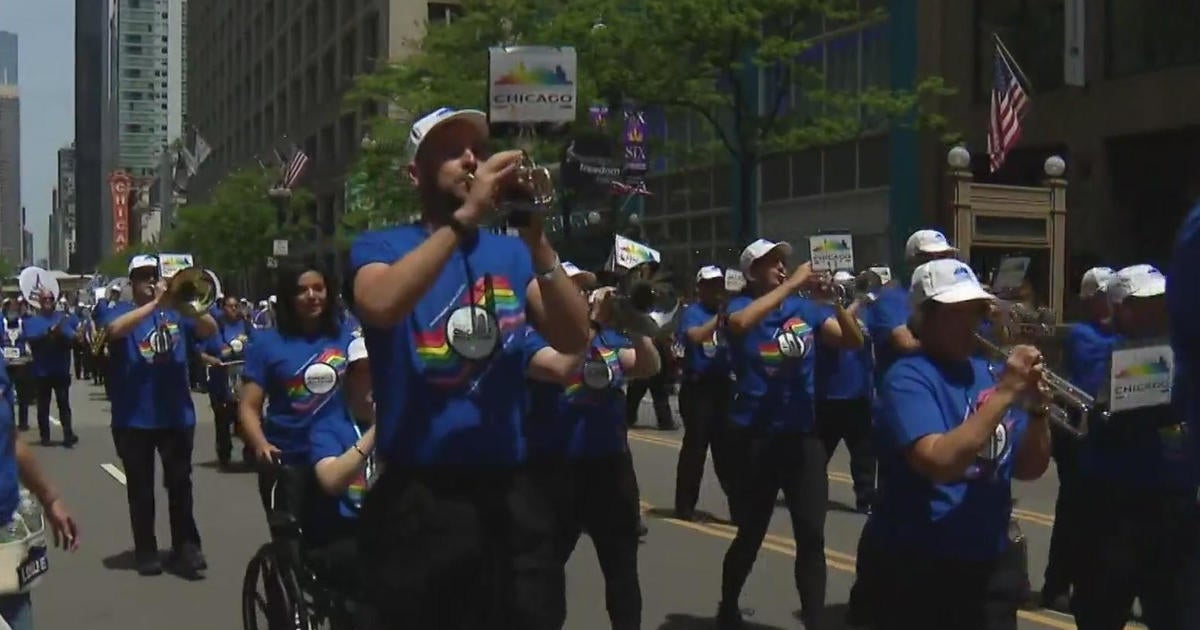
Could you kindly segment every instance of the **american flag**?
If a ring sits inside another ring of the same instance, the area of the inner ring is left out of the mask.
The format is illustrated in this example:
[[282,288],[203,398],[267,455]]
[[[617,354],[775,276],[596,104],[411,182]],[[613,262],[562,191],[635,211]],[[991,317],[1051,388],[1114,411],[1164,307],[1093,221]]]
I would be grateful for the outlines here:
[[304,151],[297,146],[293,145],[291,156],[284,165],[283,170],[283,186],[289,189],[294,189],[305,172],[310,160]]
[[1030,108],[1030,99],[1025,86],[1018,76],[1019,70],[998,36],[995,40],[994,69],[994,81],[991,93],[991,101],[988,124],[988,152],[990,160],[990,171],[995,172],[1002,166],[1009,152],[1020,139],[1022,128],[1022,120]]

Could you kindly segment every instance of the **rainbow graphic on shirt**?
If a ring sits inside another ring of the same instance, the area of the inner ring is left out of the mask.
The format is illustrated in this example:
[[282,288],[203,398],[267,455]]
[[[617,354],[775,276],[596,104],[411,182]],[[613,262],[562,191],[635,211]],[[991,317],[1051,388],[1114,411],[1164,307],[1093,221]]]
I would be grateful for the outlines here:
[[560,66],[556,66],[552,69],[548,68],[530,68],[523,62],[509,72],[501,76],[494,81],[494,85],[501,86],[564,86],[573,84],[567,78],[564,69]]
[[365,471],[361,471],[358,475],[351,483],[346,492],[346,501],[356,510],[361,507],[365,495],[367,490],[367,480]]
[[[139,354],[147,361],[152,361],[158,358],[157,353],[152,349],[151,338],[159,328],[155,327],[150,330],[137,344]],[[179,328],[177,323],[172,321],[164,322],[163,326],[169,336],[171,349],[174,349],[179,339]],[[170,354],[169,352],[164,354]]]
[[[308,415],[316,413],[328,402],[337,391],[347,366],[347,358],[344,351],[335,347],[330,347],[312,356],[295,372],[285,382],[285,389],[293,412],[300,415]],[[305,384],[305,374],[313,365],[324,364],[332,368],[336,375],[334,386],[328,391],[320,394],[312,392]]]
[[1152,377],[1153,376],[1166,375],[1171,373],[1171,369],[1165,357],[1159,357],[1158,361],[1130,365],[1116,374],[1116,378]]
[[758,351],[761,361],[768,370],[779,368],[787,358],[780,349],[779,336],[790,333],[805,344],[805,353],[807,353],[810,346],[812,330],[811,326],[802,319],[794,317],[787,320],[775,333],[771,338],[759,344]]
[[594,346],[593,357],[602,360],[608,367],[612,376],[609,389],[600,391],[593,390],[584,383],[582,365],[575,372],[564,388],[563,397],[570,404],[593,404],[598,402],[598,397],[590,394],[605,393],[621,386],[623,380],[618,351],[602,346]]
[[525,328],[525,313],[524,306],[506,277],[495,275],[490,277],[490,293],[485,278],[478,279],[470,292],[462,291],[457,301],[450,303],[428,329],[420,329],[420,323],[414,326],[413,339],[418,370],[422,371],[426,381],[434,385],[445,388],[458,388],[485,367],[489,359],[474,361],[459,355],[450,344],[447,338],[447,320],[457,309],[473,305],[480,309],[478,317],[486,317],[488,311],[495,317],[499,331],[499,347],[508,347]]

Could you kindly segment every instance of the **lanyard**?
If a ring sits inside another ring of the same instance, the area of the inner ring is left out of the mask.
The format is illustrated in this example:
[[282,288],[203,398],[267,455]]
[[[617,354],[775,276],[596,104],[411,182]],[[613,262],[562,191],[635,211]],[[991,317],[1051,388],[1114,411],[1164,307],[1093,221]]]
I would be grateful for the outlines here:
[[[374,453],[372,448],[372,453],[366,456],[364,475],[367,490],[373,485],[375,468]],[[351,422],[357,438],[355,445],[357,447],[357,440],[362,440],[363,434],[358,425],[357,421],[351,418]]]

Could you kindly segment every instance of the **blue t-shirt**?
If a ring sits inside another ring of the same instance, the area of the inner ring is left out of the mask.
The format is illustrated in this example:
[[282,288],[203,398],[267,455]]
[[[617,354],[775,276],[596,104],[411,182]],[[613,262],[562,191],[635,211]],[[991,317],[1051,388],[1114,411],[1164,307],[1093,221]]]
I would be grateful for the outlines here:
[[906,326],[912,311],[908,287],[903,286],[892,286],[884,289],[880,292],[876,301],[871,307],[866,321],[869,335],[874,345],[875,372],[876,382],[880,382],[889,367],[903,355],[896,350],[892,343],[892,331],[900,326]]
[[348,413],[342,385],[348,365],[348,349],[352,339],[350,331],[342,327],[336,336],[295,337],[282,335],[278,329],[257,330],[253,342],[248,347],[242,377],[246,381],[258,384],[266,394],[267,406],[263,422],[265,438],[282,452],[281,460],[287,464],[299,464],[308,462],[309,432],[315,422],[327,415],[342,417]]
[[[223,316],[217,315],[218,332],[197,344],[197,350],[225,362],[244,360],[252,335],[252,328],[243,320],[225,321]],[[215,404],[227,402],[230,398],[227,379],[227,367],[207,366],[209,400]]]
[[0,441],[0,527],[11,522],[12,516],[20,501],[20,492],[14,442],[12,438],[14,430],[14,418],[13,409],[15,402],[14,389],[5,366],[0,361],[0,414],[0,435],[4,436]]
[[[360,429],[349,414],[323,414],[312,426],[309,435],[309,448],[308,457],[310,465],[314,466],[323,459],[330,457],[339,457],[354,445],[361,438],[364,431]],[[329,501],[317,511],[345,519],[357,519],[368,485],[368,468],[365,467],[340,497],[323,497]]]
[[876,436],[879,447],[879,499],[871,518],[872,526],[892,545],[951,559],[984,560],[994,558],[1006,548],[1011,504],[1011,484],[1015,455],[1027,425],[1026,415],[1014,408],[1002,420],[988,446],[981,451],[960,482],[937,484],[909,467],[905,452],[924,436],[945,433],[962,424],[994,391],[994,380],[985,361],[976,357],[957,365],[939,365],[921,353],[899,359],[886,374],[879,387],[881,413],[877,417]]
[[[120,339],[109,339],[109,374],[111,394],[112,427],[154,429],[187,427],[195,425],[194,409],[190,393],[188,349],[194,346],[196,338],[194,324],[174,310],[160,310],[142,320],[127,336]],[[105,319],[98,324],[105,327],[122,315],[137,309],[131,302],[120,302],[104,311]]]
[[[32,351],[32,371],[35,377],[44,378],[69,378],[72,344],[76,336],[76,325],[70,316],[60,313],[53,313],[49,315],[36,314],[30,317],[24,323],[24,337]],[[57,324],[61,333],[55,338],[51,338],[49,330]]]
[[[380,455],[388,464],[404,466],[457,465],[480,466],[512,466],[524,460],[525,446],[520,427],[527,402],[524,356],[526,290],[534,275],[530,254],[521,240],[476,230],[476,238],[458,247],[409,316],[388,329],[364,326],[364,340],[370,356]],[[353,271],[372,263],[393,264],[428,238],[424,226],[408,225],[363,234],[352,246],[350,256]]]
[[698,344],[693,343],[688,339],[687,330],[703,325],[714,317],[718,312],[707,308],[698,301],[687,306],[681,315],[676,338],[684,349],[684,368],[685,377],[696,377],[714,374],[728,376],[730,369],[728,345],[725,340],[725,331],[716,329],[711,337]]
[[[630,347],[630,340],[611,330],[605,329],[598,332],[591,341],[588,355],[567,386],[536,381],[530,383],[530,411],[526,429],[529,454],[533,457],[577,459],[603,457],[628,451],[623,395],[621,388],[626,383],[619,359],[619,349]],[[526,338],[526,351],[529,358],[549,345],[541,335],[530,329]]]
[[[1190,491],[1197,486],[1197,475],[1179,407],[1174,404],[1130,410],[1114,414],[1109,420],[1090,424],[1088,433],[1080,447],[1078,459],[1080,472],[1086,477],[1130,488]],[[1102,358],[1100,382],[1096,386],[1095,394],[1108,386],[1107,373],[1112,350],[1126,342],[1122,335],[1114,335],[1111,339],[1108,353]],[[1173,424],[1163,423],[1164,416],[1176,416],[1177,422]]]
[[872,397],[873,381],[873,350],[869,334],[870,328],[863,317],[869,319],[867,312],[860,310],[858,322],[863,332],[868,338],[864,340],[864,346],[859,349],[849,349],[833,346],[818,339],[816,351],[815,380],[815,389],[817,400],[839,400],[868,399]]
[[[772,433],[810,432],[815,428],[814,392],[815,336],[827,318],[825,309],[812,301],[796,296],[788,298],[756,326],[740,336],[728,334],[732,366],[736,377],[736,392],[732,405],[732,419],[737,425],[763,427]],[[728,312],[731,316],[748,306],[754,300],[742,294],[729,301]]]
[[1092,396],[1097,396],[1107,379],[1108,362],[1117,338],[1114,331],[1095,322],[1085,321],[1072,325],[1065,340],[1065,365],[1070,382]]
[[1200,204],[1189,212],[1178,230],[1171,265],[1167,274],[1167,289],[1166,296],[1171,324],[1171,343],[1175,358],[1175,385],[1172,391],[1173,401],[1183,418],[1191,438],[1192,460],[1200,473]]

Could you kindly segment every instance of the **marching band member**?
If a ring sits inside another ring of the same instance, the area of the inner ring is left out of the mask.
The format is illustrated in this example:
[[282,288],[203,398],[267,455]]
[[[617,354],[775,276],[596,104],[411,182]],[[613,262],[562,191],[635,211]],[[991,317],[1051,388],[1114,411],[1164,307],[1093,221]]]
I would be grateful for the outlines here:
[[41,310],[27,320],[25,327],[25,338],[30,347],[32,355],[31,371],[36,385],[37,422],[42,446],[50,446],[50,403],[52,395],[57,403],[59,421],[63,430],[63,447],[71,448],[79,441],[73,429],[69,392],[71,382],[70,365],[72,346],[76,336],[76,327],[69,314],[55,310],[54,296],[43,292],[40,296]]
[[[1079,451],[1080,501],[1078,544],[1087,551],[1079,559],[1072,608],[1080,630],[1122,629],[1127,621],[1134,598],[1140,600],[1143,619],[1150,628],[1180,628],[1173,620],[1181,606],[1179,588],[1184,562],[1197,530],[1197,475],[1184,431],[1170,397],[1171,370],[1164,356],[1168,330],[1165,277],[1151,265],[1135,265],[1117,271],[1106,287],[1117,337],[1107,362],[1109,374],[1094,395],[1108,405],[1110,416],[1103,420],[1093,419]],[[1135,396],[1141,398],[1137,406],[1117,407],[1122,398]],[[1129,361],[1124,357],[1142,347],[1141,356]]]
[[527,319],[554,349],[573,355],[589,348],[590,330],[586,303],[566,274],[539,221],[520,229],[520,239],[499,235],[478,228],[494,211],[496,195],[508,186],[523,156],[518,150],[487,156],[488,127],[484,112],[443,108],[416,120],[410,135],[408,175],[418,191],[423,208],[421,222],[364,234],[351,246],[355,312],[361,320],[371,361],[382,472],[361,513],[361,543],[373,602],[386,627],[410,626],[447,629],[495,627],[552,628],[550,613],[563,573],[554,555],[550,509],[524,470],[525,444],[522,428],[527,392],[522,353]]
[[853,313],[859,308],[856,302],[849,311],[838,304],[832,317],[824,307],[797,295],[800,290],[817,287],[818,277],[805,262],[788,276],[785,264],[792,246],[759,238],[742,251],[739,262],[748,282],[744,293],[730,300],[726,325],[736,383],[732,409],[731,450],[736,453],[734,502],[738,531],[724,559],[717,624],[720,629],[742,627],[738,599],[766,533],[780,489],[790,512],[796,544],[795,577],[802,605],[801,616],[808,630],[820,629],[825,604],[826,570],[824,551],[824,529],[828,491],[824,447],[815,433],[813,378],[814,337],[819,335],[838,347],[859,348],[865,340]]
[[[1172,391],[1176,406],[1183,418],[1189,436],[1194,470],[1200,478],[1200,275],[1200,206],[1196,206],[1185,218],[1178,232],[1167,282],[1166,296],[1171,326],[1171,344],[1175,357],[1176,379]],[[1200,628],[1200,525],[1193,528],[1190,549],[1182,553],[1187,563],[1179,578],[1177,596],[1181,606],[1174,620],[1177,628]],[[1200,495],[1195,499],[1200,506]]]
[[305,508],[306,498],[313,488],[313,469],[309,457],[311,426],[327,415],[341,416],[346,410],[342,385],[348,365],[348,351],[352,336],[331,304],[336,291],[333,278],[314,265],[303,265],[279,272],[277,292],[285,297],[278,306],[276,328],[256,331],[247,351],[238,413],[243,438],[254,452],[259,464],[259,489],[264,509],[269,516],[272,509],[288,513],[302,521],[309,516]]
[[[1041,596],[1043,607],[1069,613],[1069,597],[1078,556],[1086,551],[1078,546],[1080,527],[1087,527],[1078,520],[1078,442],[1075,437],[1056,431],[1052,433],[1052,445],[1059,485],[1047,564]],[[1097,393],[1106,379],[1105,369],[1116,338],[1111,324],[1111,310],[1108,300],[1107,285],[1114,273],[1110,267],[1095,267],[1086,271],[1081,280],[1080,297],[1085,310],[1085,319],[1071,326],[1064,344],[1066,375],[1070,382],[1089,393]]]
[[24,308],[25,301],[22,296],[15,299],[9,298],[4,301],[4,337],[0,341],[4,350],[8,373],[16,393],[15,402],[18,414],[17,426],[20,431],[29,430],[29,420],[28,415],[30,402],[36,400],[32,370],[29,365],[30,353],[24,337],[24,327],[27,317]]
[[[857,511],[868,514],[874,499],[876,470],[876,462],[871,439],[873,387],[873,354],[869,337],[860,349],[847,349],[829,344],[820,336],[817,340],[814,372],[815,382],[817,429],[825,448],[827,467],[840,441],[844,441],[850,456],[850,468]],[[848,272],[840,271],[833,278],[834,282],[847,286],[852,285],[855,279]],[[858,323],[861,330],[868,331],[868,326],[860,319]],[[865,317],[869,315],[869,309],[863,309],[858,315]]]
[[[654,340],[664,367],[650,378],[632,381],[627,385],[625,402],[626,420],[629,427],[635,427],[638,422],[641,403],[647,393],[650,394],[656,426],[659,430],[670,431],[678,428],[674,421],[670,403],[672,376],[672,364],[674,357],[671,348],[673,344],[670,336],[660,336]],[[645,262],[628,271],[628,275],[648,281],[658,269],[658,262]]]
[[[1050,451],[1048,425],[1037,389],[1041,378],[1041,353],[1027,345],[1014,348],[998,380],[993,378],[987,361],[975,355],[975,335],[993,297],[983,290],[970,267],[956,260],[936,260],[916,267],[910,293],[914,311],[913,324],[920,343],[919,353],[897,360],[879,385],[880,496],[869,521],[873,535],[883,546],[873,552],[870,581],[887,587],[873,589],[874,621],[877,630],[908,630],[931,627],[947,630],[983,630],[1015,628],[1019,594],[998,586],[999,559],[1010,542],[1007,535],[1011,506],[1011,479],[1032,480],[1039,478],[1048,466]],[[1017,406],[1024,400],[1036,401],[1036,410],[1028,415]]]
[[[654,341],[645,337],[628,338],[613,328],[613,287],[603,287],[591,293],[593,331],[588,351],[571,355],[554,350],[538,332],[530,330],[526,339],[529,376],[533,381],[527,426],[530,462],[556,513],[556,550],[563,570],[584,531],[592,539],[605,581],[607,609],[613,630],[635,630],[641,627],[642,601],[638,572],[640,510],[638,485],[627,437],[621,387],[634,379],[652,377],[662,366]],[[596,277],[564,261],[563,270],[583,287],[593,283]],[[566,618],[565,589],[556,602],[557,627],[561,627]]]
[[728,500],[731,488],[726,435],[728,431],[730,402],[732,396],[728,347],[724,338],[723,323],[725,296],[724,272],[717,266],[704,266],[698,272],[696,278],[696,301],[686,307],[681,316],[677,337],[684,350],[683,376],[678,398],[684,433],[676,472],[675,517],[685,520],[693,520],[708,451],[711,445],[715,472]]
[[125,474],[137,572],[145,576],[162,573],[155,533],[154,458],[156,450],[162,460],[172,541],[171,563],[188,578],[198,578],[207,567],[193,513],[192,464],[195,424],[195,413],[189,389],[187,349],[198,338],[206,338],[215,332],[217,324],[206,314],[193,319],[185,317],[164,299],[166,284],[161,280],[156,256],[135,255],[128,265],[133,302],[116,302],[105,309],[103,321],[109,344],[109,379],[113,439]]
[[91,326],[90,315],[84,303],[80,301],[72,312],[77,328],[77,334],[72,349],[75,380],[82,381],[90,378],[90,344],[91,338],[88,333]]
[[[230,389],[229,375],[223,363],[244,360],[244,354],[251,340],[253,328],[240,317],[237,299],[232,296],[223,296],[217,304],[218,313],[215,317],[218,328],[217,333],[200,343],[197,350],[203,363],[207,366],[209,399],[214,416],[218,462],[223,469],[231,465],[233,444],[232,438],[238,423],[238,413],[237,404]],[[254,461],[252,452],[247,445],[242,453],[245,463],[250,464]]]

